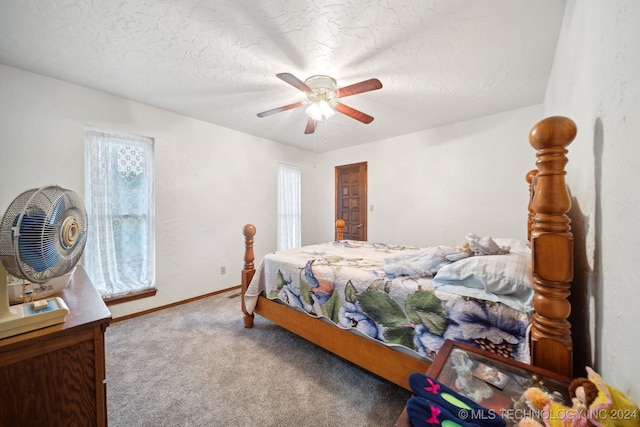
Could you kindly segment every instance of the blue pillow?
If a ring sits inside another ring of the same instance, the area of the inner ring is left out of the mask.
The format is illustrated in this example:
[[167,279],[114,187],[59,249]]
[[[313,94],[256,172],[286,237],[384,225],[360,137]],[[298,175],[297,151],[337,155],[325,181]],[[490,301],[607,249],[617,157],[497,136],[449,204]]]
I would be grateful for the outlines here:
[[441,267],[438,271],[433,281],[435,289],[465,296],[503,303],[520,311],[533,312],[532,300],[533,295],[530,253],[522,252],[513,252],[502,255],[473,256]]

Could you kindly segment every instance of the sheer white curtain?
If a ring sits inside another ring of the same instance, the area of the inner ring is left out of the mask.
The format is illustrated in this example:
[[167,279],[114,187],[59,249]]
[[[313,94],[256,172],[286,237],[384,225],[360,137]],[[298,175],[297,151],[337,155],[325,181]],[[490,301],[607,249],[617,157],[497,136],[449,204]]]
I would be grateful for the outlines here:
[[85,198],[89,219],[89,228],[83,260],[84,267],[103,298],[115,297],[150,289],[155,286],[155,259],[154,170],[153,139],[87,128],[85,132]]
[[286,165],[279,165],[278,172],[277,242],[277,249],[282,250],[301,247],[301,174],[299,168]]

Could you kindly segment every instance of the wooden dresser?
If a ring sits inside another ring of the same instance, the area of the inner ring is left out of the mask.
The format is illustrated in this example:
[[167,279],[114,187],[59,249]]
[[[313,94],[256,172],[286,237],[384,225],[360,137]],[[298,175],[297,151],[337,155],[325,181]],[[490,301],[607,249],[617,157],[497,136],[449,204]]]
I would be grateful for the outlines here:
[[111,314],[95,289],[83,268],[79,265],[72,276],[69,285],[60,294],[70,311],[65,323],[18,335],[0,340],[0,426],[107,426],[105,355],[104,333],[111,320]]

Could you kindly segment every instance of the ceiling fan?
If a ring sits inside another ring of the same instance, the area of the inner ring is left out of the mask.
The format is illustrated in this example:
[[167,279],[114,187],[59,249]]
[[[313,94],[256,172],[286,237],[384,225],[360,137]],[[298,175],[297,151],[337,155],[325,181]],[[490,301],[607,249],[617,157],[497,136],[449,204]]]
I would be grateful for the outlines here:
[[257,114],[258,117],[265,117],[273,114],[307,105],[306,112],[308,119],[304,134],[313,134],[318,121],[326,120],[337,111],[361,122],[367,124],[371,123],[374,119],[373,117],[337,101],[339,99],[349,96],[382,88],[381,82],[377,79],[371,79],[340,88],[336,88],[337,84],[334,78],[324,75],[314,75],[302,81],[290,73],[278,73],[277,77],[306,94],[307,100],[294,103],[262,112]]

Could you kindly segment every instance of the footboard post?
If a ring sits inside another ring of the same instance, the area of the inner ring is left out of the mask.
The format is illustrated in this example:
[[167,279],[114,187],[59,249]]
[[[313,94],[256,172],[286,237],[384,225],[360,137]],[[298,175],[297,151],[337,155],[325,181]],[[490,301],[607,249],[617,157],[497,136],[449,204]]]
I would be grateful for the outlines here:
[[534,212],[531,227],[532,264],[534,296],[533,303],[535,311],[532,319],[531,336],[532,364],[569,377],[573,377],[572,366],[573,351],[569,317],[571,309],[568,299],[573,278],[573,236],[567,214],[571,206],[571,200],[565,182],[565,166],[568,161],[566,148],[575,137],[577,131],[575,123],[566,117],[553,116],[545,119],[536,124],[531,131],[529,139],[531,144],[537,151],[537,163],[538,171],[532,179],[535,187],[531,206]]
[[255,272],[254,259],[255,258],[253,248],[256,229],[252,224],[246,224],[243,229],[243,233],[245,237],[245,246],[244,267],[242,271],[241,298],[241,305],[244,316],[244,322],[245,328],[252,328],[254,318],[253,314],[248,313],[245,306],[244,296],[248,286]]

